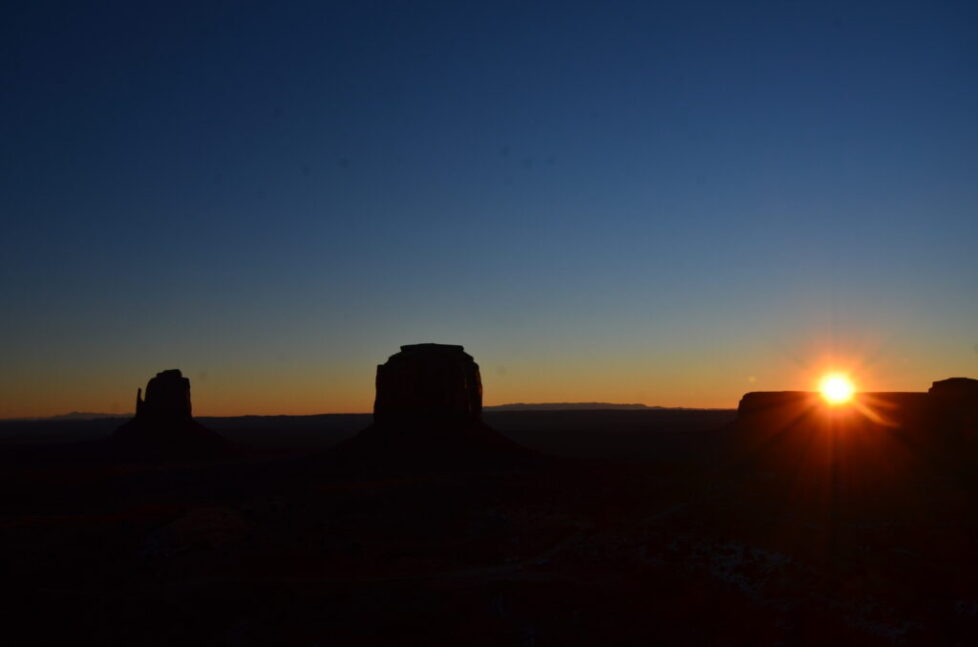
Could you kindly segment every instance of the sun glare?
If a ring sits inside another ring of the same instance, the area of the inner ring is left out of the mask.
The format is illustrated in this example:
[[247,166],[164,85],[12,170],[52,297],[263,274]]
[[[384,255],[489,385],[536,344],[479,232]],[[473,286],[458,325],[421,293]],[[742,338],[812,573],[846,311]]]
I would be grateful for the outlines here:
[[829,404],[836,405],[847,403],[852,399],[854,392],[854,386],[850,379],[846,376],[841,374],[830,374],[823,377],[819,385],[819,390],[822,396]]

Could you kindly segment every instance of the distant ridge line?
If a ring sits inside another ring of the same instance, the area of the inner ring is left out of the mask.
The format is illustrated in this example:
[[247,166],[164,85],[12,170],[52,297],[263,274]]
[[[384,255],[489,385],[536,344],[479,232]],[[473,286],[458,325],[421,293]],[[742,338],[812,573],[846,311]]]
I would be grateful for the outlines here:
[[0,420],[7,422],[51,421],[70,420],[90,420],[124,418],[129,418],[133,417],[134,413],[109,413],[87,412],[70,412],[68,413],[51,415],[49,416],[32,416],[9,418],[4,418]]
[[[573,402],[569,403],[519,403],[483,406],[483,410],[491,412],[524,411],[588,411],[611,410],[638,411],[711,411],[734,410],[737,407],[678,407],[652,406],[636,403]],[[59,421],[84,421],[105,419],[133,418],[134,413],[105,413],[71,412],[71,413],[48,416],[8,418],[0,418],[1,423]],[[226,415],[202,415],[197,417],[203,420],[210,419],[307,418],[333,416],[373,416],[372,412],[337,412],[302,414],[248,414]]]
[[489,411],[531,411],[582,410],[704,410],[708,408],[690,407],[674,407],[652,406],[635,403],[578,402],[574,403],[520,403],[484,406],[483,409]]

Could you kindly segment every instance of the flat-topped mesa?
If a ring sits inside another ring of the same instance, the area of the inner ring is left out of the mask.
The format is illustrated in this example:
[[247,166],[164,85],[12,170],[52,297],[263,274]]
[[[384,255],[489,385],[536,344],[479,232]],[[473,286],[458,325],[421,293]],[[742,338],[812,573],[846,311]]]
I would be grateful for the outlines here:
[[928,392],[933,397],[951,400],[969,400],[978,405],[978,380],[970,378],[960,377],[953,377],[946,379],[933,382],[931,387]]
[[738,407],[738,422],[756,422],[760,424],[796,425],[807,421],[827,420],[818,411],[834,410],[836,418],[848,416],[853,420],[863,419],[883,426],[938,431],[961,431],[978,428],[978,380],[957,377],[934,382],[928,392],[863,392],[855,394],[852,405],[831,406],[824,401],[819,393],[802,391],[762,392],[750,392],[743,396]]
[[437,422],[477,422],[481,420],[482,400],[482,388],[479,367],[460,345],[425,343],[401,346],[401,351],[391,356],[386,363],[378,366],[376,378],[376,398],[374,408],[375,423],[430,421]]
[[748,392],[741,399],[738,406],[738,418],[754,415],[777,412],[786,409],[794,409],[810,407],[818,402],[819,397],[818,393],[803,391],[771,391],[767,392]]
[[136,419],[165,419],[169,420],[190,419],[192,415],[192,409],[190,393],[190,382],[188,378],[184,377],[179,369],[172,369],[159,372],[147,383],[145,401],[141,396],[141,390],[137,390],[136,413]]
[[[777,425],[783,428],[813,422],[825,422],[831,419],[839,420],[849,417],[848,425],[858,422],[879,424],[890,427],[895,426],[917,425],[923,419],[928,403],[928,394],[920,392],[862,392],[854,394],[851,403],[833,405],[827,402],[821,393],[813,391],[773,391],[769,392],[750,392],[743,396],[738,407],[737,422],[755,422],[765,425]],[[822,414],[827,411],[835,412],[829,419]]]
[[931,401],[931,412],[935,423],[941,426],[962,429],[978,429],[978,380],[961,377],[954,377],[934,382],[928,392],[928,397]]

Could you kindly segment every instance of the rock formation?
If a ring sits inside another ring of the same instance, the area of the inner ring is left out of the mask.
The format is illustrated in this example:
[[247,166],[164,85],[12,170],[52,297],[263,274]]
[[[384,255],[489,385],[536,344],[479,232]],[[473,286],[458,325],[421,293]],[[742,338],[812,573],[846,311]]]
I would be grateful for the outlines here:
[[136,419],[157,419],[180,420],[190,419],[192,415],[192,408],[190,394],[190,380],[184,377],[179,369],[171,369],[160,372],[148,382],[146,389],[146,397],[144,401],[141,396],[141,389],[137,390],[136,411]]
[[375,422],[382,423],[403,421],[451,421],[461,423],[473,423],[481,420],[482,388],[479,367],[461,346],[428,343],[401,346],[401,352],[391,356],[385,364],[378,366],[376,378],[376,398],[374,408]]
[[928,397],[930,401],[930,411],[935,423],[942,428],[960,431],[970,430],[974,431],[978,430],[978,380],[961,377],[955,377],[934,382],[928,392]]
[[377,369],[374,420],[372,425],[338,448],[339,452],[359,460],[395,462],[402,467],[409,464],[430,467],[435,463],[447,466],[533,454],[482,423],[482,388],[479,367],[460,345],[425,343],[404,346]]
[[[957,377],[934,382],[928,392],[863,392],[856,395],[852,406],[836,407],[834,417],[861,417],[872,423],[891,428],[918,429],[925,431],[962,431],[978,428],[978,380]],[[826,408],[818,392],[787,391],[782,392],[751,392],[743,396],[738,407],[738,422],[766,425],[793,426],[806,419],[825,420],[826,416],[819,414]]]
[[769,392],[749,392],[742,397],[738,406],[738,418],[742,418],[766,415],[782,415],[818,405],[819,395],[813,392],[797,391],[771,391]]
[[978,449],[978,381],[955,378],[934,383],[929,392],[859,392],[849,404],[830,405],[816,392],[770,392],[748,393],[741,400],[736,421],[718,436],[720,440],[715,449],[717,460],[757,474],[771,474],[773,480],[807,485],[812,496],[828,496],[830,500],[855,499],[861,487],[865,495],[877,489],[899,483],[922,470],[943,470],[950,475],[968,473]]
[[190,392],[190,381],[177,368],[160,372],[148,382],[143,400],[141,389],[137,390],[136,413],[134,418],[118,428],[114,433],[111,440],[117,452],[126,457],[151,459],[210,458],[220,454],[226,450],[226,444],[223,438],[193,420]]
[[978,403],[978,380],[970,378],[958,377],[955,377],[933,382],[931,387],[928,392],[932,397],[956,401],[969,401],[972,403]]

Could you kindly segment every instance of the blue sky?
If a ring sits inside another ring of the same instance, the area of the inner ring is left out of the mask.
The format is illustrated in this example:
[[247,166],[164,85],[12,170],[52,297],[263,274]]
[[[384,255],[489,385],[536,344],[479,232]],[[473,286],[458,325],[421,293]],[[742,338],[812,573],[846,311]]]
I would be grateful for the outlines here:
[[0,212],[2,219],[0,354],[7,358],[0,387],[0,417],[97,408],[131,409],[129,393],[157,371],[179,365],[193,379],[197,411],[221,413],[369,410],[374,366],[405,342],[463,343],[483,366],[487,401],[607,399],[669,405],[731,406],[749,388],[800,388],[811,378],[801,366],[874,357],[873,387],[923,389],[933,379],[978,372],[978,211],[978,46],[976,10],[970,3],[160,3],[30,3],[2,10]]

